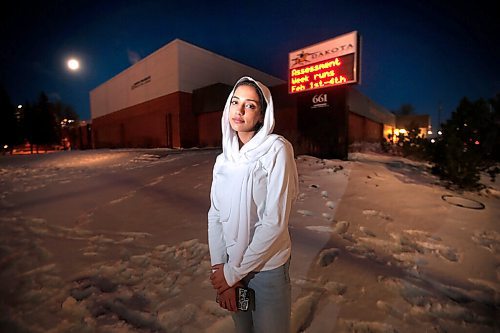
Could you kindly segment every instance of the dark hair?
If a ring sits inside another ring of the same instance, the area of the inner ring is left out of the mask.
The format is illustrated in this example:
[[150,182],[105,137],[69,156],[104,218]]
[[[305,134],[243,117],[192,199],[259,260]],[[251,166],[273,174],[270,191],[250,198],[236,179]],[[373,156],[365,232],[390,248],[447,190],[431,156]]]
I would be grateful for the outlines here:
[[262,91],[255,82],[247,79],[246,79],[236,84],[236,85],[234,89],[235,91],[239,86],[244,85],[254,87],[259,97],[259,103],[261,107],[261,111],[263,115],[265,114],[267,107],[267,102]]

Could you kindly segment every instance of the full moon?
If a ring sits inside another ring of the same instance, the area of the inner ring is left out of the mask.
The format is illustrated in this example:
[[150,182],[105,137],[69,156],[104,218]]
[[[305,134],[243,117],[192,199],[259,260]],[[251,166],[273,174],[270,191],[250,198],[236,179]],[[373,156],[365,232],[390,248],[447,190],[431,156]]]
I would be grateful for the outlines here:
[[78,60],[74,59],[70,59],[69,61],[68,59],[67,65],[70,70],[75,71],[79,69],[80,68],[80,64]]

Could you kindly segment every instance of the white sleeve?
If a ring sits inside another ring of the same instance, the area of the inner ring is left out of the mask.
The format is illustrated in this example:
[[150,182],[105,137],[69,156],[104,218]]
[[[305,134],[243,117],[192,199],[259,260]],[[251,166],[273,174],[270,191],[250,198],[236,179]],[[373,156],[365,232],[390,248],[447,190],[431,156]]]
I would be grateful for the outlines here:
[[241,264],[236,267],[230,264],[224,265],[224,274],[227,282],[231,286],[239,281],[252,271],[259,269],[263,266],[265,262],[289,245],[288,220],[292,204],[295,198],[297,189],[297,173],[292,146],[288,143],[285,144],[279,148],[268,172],[267,191],[265,209],[262,220],[258,224],[251,242],[244,254]]
[[210,208],[208,212],[208,238],[209,248],[211,260],[211,264],[213,265],[227,262],[227,255],[225,242],[223,234],[223,230],[222,225],[220,218],[219,210],[216,204],[216,196],[215,189],[217,182],[217,161],[214,166],[212,183],[210,195],[211,204]]

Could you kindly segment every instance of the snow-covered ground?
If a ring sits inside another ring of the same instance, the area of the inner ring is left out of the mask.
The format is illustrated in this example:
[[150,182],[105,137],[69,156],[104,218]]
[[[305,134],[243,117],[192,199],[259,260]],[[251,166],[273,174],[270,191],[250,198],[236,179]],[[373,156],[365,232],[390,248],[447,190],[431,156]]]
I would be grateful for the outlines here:
[[[45,155],[0,157],[0,332],[232,332],[232,321],[228,313],[218,307],[208,277],[210,270],[206,231],[206,216],[212,169],[218,150],[194,150],[178,151],[158,149],[154,150],[103,150],[63,152]],[[489,189],[479,193],[456,193],[443,187],[424,164],[397,157],[371,153],[352,153],[348,161],[324,160],[302,155],[297,158],[301,193],[292,213],[290,227],[293,244],[291,269],[293,306],[292,311],[292,332],[499,332],[500,272],[500,235],[498,223],[500,208],[498,186],[484,179]]]

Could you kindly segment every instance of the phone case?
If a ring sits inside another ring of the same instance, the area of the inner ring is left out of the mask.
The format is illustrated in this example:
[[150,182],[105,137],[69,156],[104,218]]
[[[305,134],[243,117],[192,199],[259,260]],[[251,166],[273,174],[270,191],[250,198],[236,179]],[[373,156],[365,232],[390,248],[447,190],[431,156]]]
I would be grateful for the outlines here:
[[253,289],[249,288],[242,287],[238,287],[237,289],[236,287],[236,296],[237,306],[238,310],[242,311],[255,310],[255,293]]

